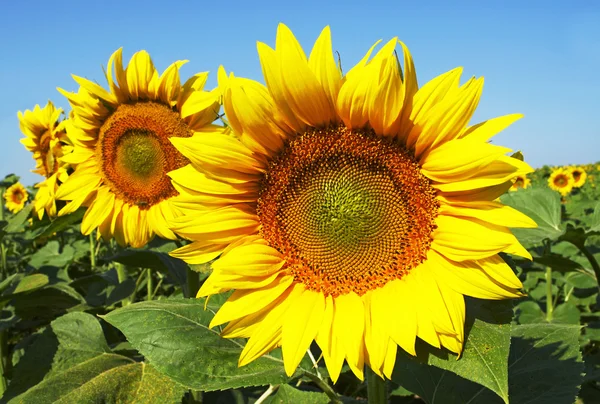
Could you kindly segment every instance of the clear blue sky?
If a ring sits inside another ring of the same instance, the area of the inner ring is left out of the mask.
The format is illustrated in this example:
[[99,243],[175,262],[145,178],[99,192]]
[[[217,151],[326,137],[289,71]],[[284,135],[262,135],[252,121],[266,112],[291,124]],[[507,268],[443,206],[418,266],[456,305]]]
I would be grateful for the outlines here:
[[356,1],[300,1],[292,3],[279,1],[192,1],[178,2],[154,1],[64,1],[59,3],[24,1],[2,3],[0,15],[0,133],[3,143],[0,153],[0,176],[14,171],[28,185],[42,178],[29,172],[34,166],[31,156],[18,141],[22,136],[18,127],[17,110],[32,109],[36,103],[44,105],[49,98],[64,109],[69,104],[56,90],[57,86],[73,91],[78,89],[70,73],[90,78],[106,86],[102,70],[112,52],[123,45],[126,62],[136,50],[147,49],[160,71],[179,58],[191,60],[182,69],[182,79],[200,71],[211,71],[209,86],[214,86],[217,67],[221,64],[238,75],[263,81],[255,45],[257,40],[273,46],[278,22],[284,22],[292,29],[308,53],[324,25],[331,25],[334,49],[340,52],[345,72],[360,59],[374,41],[398,36],[409,46],[414,58],[420,84],[456,66],[464,66],[464,80],[472,75],[485,76],[484,93],[474,120],[478,121],[513,112],[525,113],[525,118],[496,138],[496,142],[524,152],[526,160],[535,167],[600,161],[600,3],[593,1],[478,1],[467,2],[419,1],[360,2]]

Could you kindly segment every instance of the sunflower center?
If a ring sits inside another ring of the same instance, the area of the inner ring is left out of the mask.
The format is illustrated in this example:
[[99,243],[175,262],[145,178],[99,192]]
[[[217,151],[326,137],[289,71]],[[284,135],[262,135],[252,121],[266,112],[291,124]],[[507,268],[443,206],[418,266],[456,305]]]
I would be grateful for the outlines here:
[[100,160],[100,168],[106,182],[113,192],[130,205],[137,205],[142,209],[146,209],[166,199],[176,196],[177,192],[172,185],[167,173],[186,165],[189,161],[176,150],[169,140],[171,136],[184,137],[191,137],[191,130],[178,114],[165,105],[151,102],[140,102],[142,103],[120,105],[101,127],[97,149]]
[[515,187],[519,188],[523,188],[524,183],[524,179],[520,177],[518,177],[515,182]]
[[579,181],[579,180],[581,176],[581,172],[576,170],[572,172],[572,176],[573,176],[575,182]]
[[568,183],[566,176],[562,175],[558,175],[555,179],[555,183],[558,187],[562,187],[567,185]]
[[25,197],[24,193],[20,190],[16,190],[13,195],[13,199],[15,203],[19,204],[22,202]]
[[371,132],[351,131],[343,127],[320,130],[311,130],[298,136],[289,142],[278,157],[273,160],[263,180],[257,208],[263,238],[283,254],[292,275],[309,289],[335,296],[353,291],[361,295],[394,279],[400,279],[423,261],[429,248],[438,208],[434,190],[411,154],[396,143],[375,137]]

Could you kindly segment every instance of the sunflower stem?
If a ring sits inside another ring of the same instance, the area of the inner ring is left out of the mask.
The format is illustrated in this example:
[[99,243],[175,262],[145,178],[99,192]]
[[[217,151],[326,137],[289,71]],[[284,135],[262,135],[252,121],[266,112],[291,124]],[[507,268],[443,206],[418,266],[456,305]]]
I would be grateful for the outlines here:
[[196,295],[199,289],[200,280],[199,278],[199,274],[188,267],[187,272],[187,296],[185,297],[192,298],[196,297]]
[[597,261],[593,255],[584,245],[580,245],[573,243],[579,250],[583,253],[590,263],[594,271],[599,288],[600,288],[600,266]]
[[304,376],[308,378],[320,388],[330,399],[331,403],[336,404],[340,404],[343,402],[339,398],[337,394],[329,384],[315,375],[309,372],[304,371]]
[[[116,262],[115,264],[119,283],[124,283],[127,279],[127,273],[125,265],[121,263]],[[122,306],[125,306],[131,303],[131,301],[130,297],[129,297],[122,299]]]
[[368,404],[384,404],[388,402],[387,397],[387,393],[385,380],[376,374],[367,366],[366,373],[367,384],[368,400]]
[[94,232],[92,231],[89,235],[89,239],[90,259],[91,269],[95,271],[96,265],[96,260],[95,243]]
[[546,283],[546,321],[551,322],[553,318],[553,308],[552,281],[552,269],[548,266],[546,269],[545,277]]
[[0,396],[1,398],[6,390],[7,386],[5,375],[5,362],[7,359],[7,337],[6,330],[2,330],[0,333]]
[[153,290],[152,273],[150,268],[148,268],[146,269],[147,277],[147,300],[150,301],[153,299]]
[[3,274],[3,279],[7,278],[9,275],[7,265],[7,259],[6,248],[3,242],[1,240],[0,242],[0,247],[1,263],[2,267],[1,270]]

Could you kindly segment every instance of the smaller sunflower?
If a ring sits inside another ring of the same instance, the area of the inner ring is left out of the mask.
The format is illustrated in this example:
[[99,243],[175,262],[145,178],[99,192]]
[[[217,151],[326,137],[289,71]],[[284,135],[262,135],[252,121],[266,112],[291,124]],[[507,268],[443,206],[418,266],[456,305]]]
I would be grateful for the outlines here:
[[582,187],[585,183],[586,182],[587,174],[585,168],[581,166],[574,166],[569,168],[574,181],[573,186],[574,188],[578,188]]
[[550,188],[561,193],[562,196],[565,196],[570,193],[573,187],[574,183],[574,179],[569,169],[561,168],[556,168],[552,173],[549,178],[548,183]]
[[68,178],[67,170],[69,165],[62,162],[61,158],[72,151],[72,145],[67,136],[65,128],[66,120],[60,120],[63,110],[54,106],[49,100],[45,107],[36,106],[31,110],[27,110],[23,113],[19,111],[18,113],[20,128],[25,137],[20,141],[32,154],[36,162],[36,168],[32,171],[45,177],[45,180],[35,185],[38,190],[34,199],[34,209],[39,219],[43,217],[45,211],[50,216],[56,216],[57,211],[55,195],[59,185]]
[[511,187],[510,186],[509,191],[513,192],[516,191],[521,188],[525,189],[532,185],[531,184],[531,180],[525,175],[519,175],[513,179],[513,183]]
[[25,204],[28,199],[28,193],[21,183],[17,182],[8,188],[4,194],[4,197],[6,201],[6,208],[14,214],[22,210]]

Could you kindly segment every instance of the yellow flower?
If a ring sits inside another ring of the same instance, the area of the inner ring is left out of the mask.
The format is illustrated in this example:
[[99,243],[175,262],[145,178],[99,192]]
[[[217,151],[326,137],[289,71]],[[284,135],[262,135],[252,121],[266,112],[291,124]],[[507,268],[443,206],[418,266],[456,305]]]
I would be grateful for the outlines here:
[[[332,379],[337,381],[344,359],[360,379],[365,363],[380,375],[391,376],[398,346],[415,355],[415,338],[460,353],[464,342],[465,295],[489,299],[520,297],[521,282],[497,253],[504,252],[531,257],[512,234],[508,227],[535,227],[535,223],[522,214],[493,200],[510,188],[512,178],[534,171],[527,164],[506,155],[510,150],[487,142],[491,137],[522,116],[508,115],[467,128],[482,91],[483,79],[473,79],[459,86],[460,69],[451,70],[418,89],[413,62],[407,48],[394,37],[369,61],[373,47],[353,69],[343,76],[333,56],[329,28],[324,28],[308,59],[288,27],[279,25],[275,50],[259,42],[258,50],[267,86],[218,71],[225,113],[237,138],[223,135],[172,139],[176,147],[193,163],[170,174],[181,194],[176,203],[188,213],[172,221],[175,232],[194,241],[171,254],[192,263],[204,263],[220,255],[197,296],[204,296],[236,289],[211,322],[212,327],[227,323],[222,335],[229,338],[249,338],[238,363],[242,366],[281,345],[286,373],[291,376],[314,339],[319,344]],[[395,51],[399,42],[404,53],[404,68],[401,72]]]
[[554,190],[560,192],[561,196],[565,196],[570,193],[573,187],[574,183],[574,179],[571,172],[568,168],[556,168],[551,174],[548,180],[549,187]]
[[509,191],[513,192],[516,191],[521,188],[524,189],[528,188],[531,184],[531,180],[525,175],[521,175],[516,177],[515,177],[511,186],[509,190]]
[[37,104],[32,111],[26,109],[24,113],[19,111],[18,114],[21,131],[26,137],[20,141],[32,153],[36,163],[36,169],[32,171],[45,177],[45,180],[35,185],[38,190],[34,199],[34,210],[40,220],[43,216],[45,211],[51,217],[56,216],[56,191],[60,183],[65,181],[68,176],[67,172],[68,166],[61,161],[62,155],[72,152],[72,146],[66,134],[65,127],[66,121],[58,121],[63,112],[62,108],[56,108],[49,100],[43,109]]
[[172,206],[171,199],[178,194],[167,175],[169,171],[185,166],[190,161],[173,147],[170,140],[195,136],[210,129],[218,113],[218,91],[202,91],[209,73],[198,73],[181,86],[178,69],[187,61],[176,61],[159,76],[146,50],[133,55],[127,68],[123,68],[121,48],[109,58],[106,74],[109,90],[81,77],[73,76],[80,88],[78,93],[69,93],[59,89],[68,99],[74,111],[68,133],[74,144],[74,152],[62,159],[75,166],[75,171],[58,190],[58,198],[70,201],[58,214],[68,214],[83,205],[88,207],[81,226],[83,234],[88,234],[97,227],[105,240],[114,237],[120,245],[143,246],[156,234],[164,238],[172,239],[176,237],[167,226],[167,220],[179,215],[178,210]]
[[573,187],[575,188],[579,188],[583,186],[585,184],[587,176],[586,170],[582,167],[573,166],[568,168],[573,178]]
[[21,183],[17,182],[11,186],[6,190],[4,194],[4,198],[6,202],[7,209],[13,213],[16,213],[23,209],[25,204],[28,199],[28,193]]

